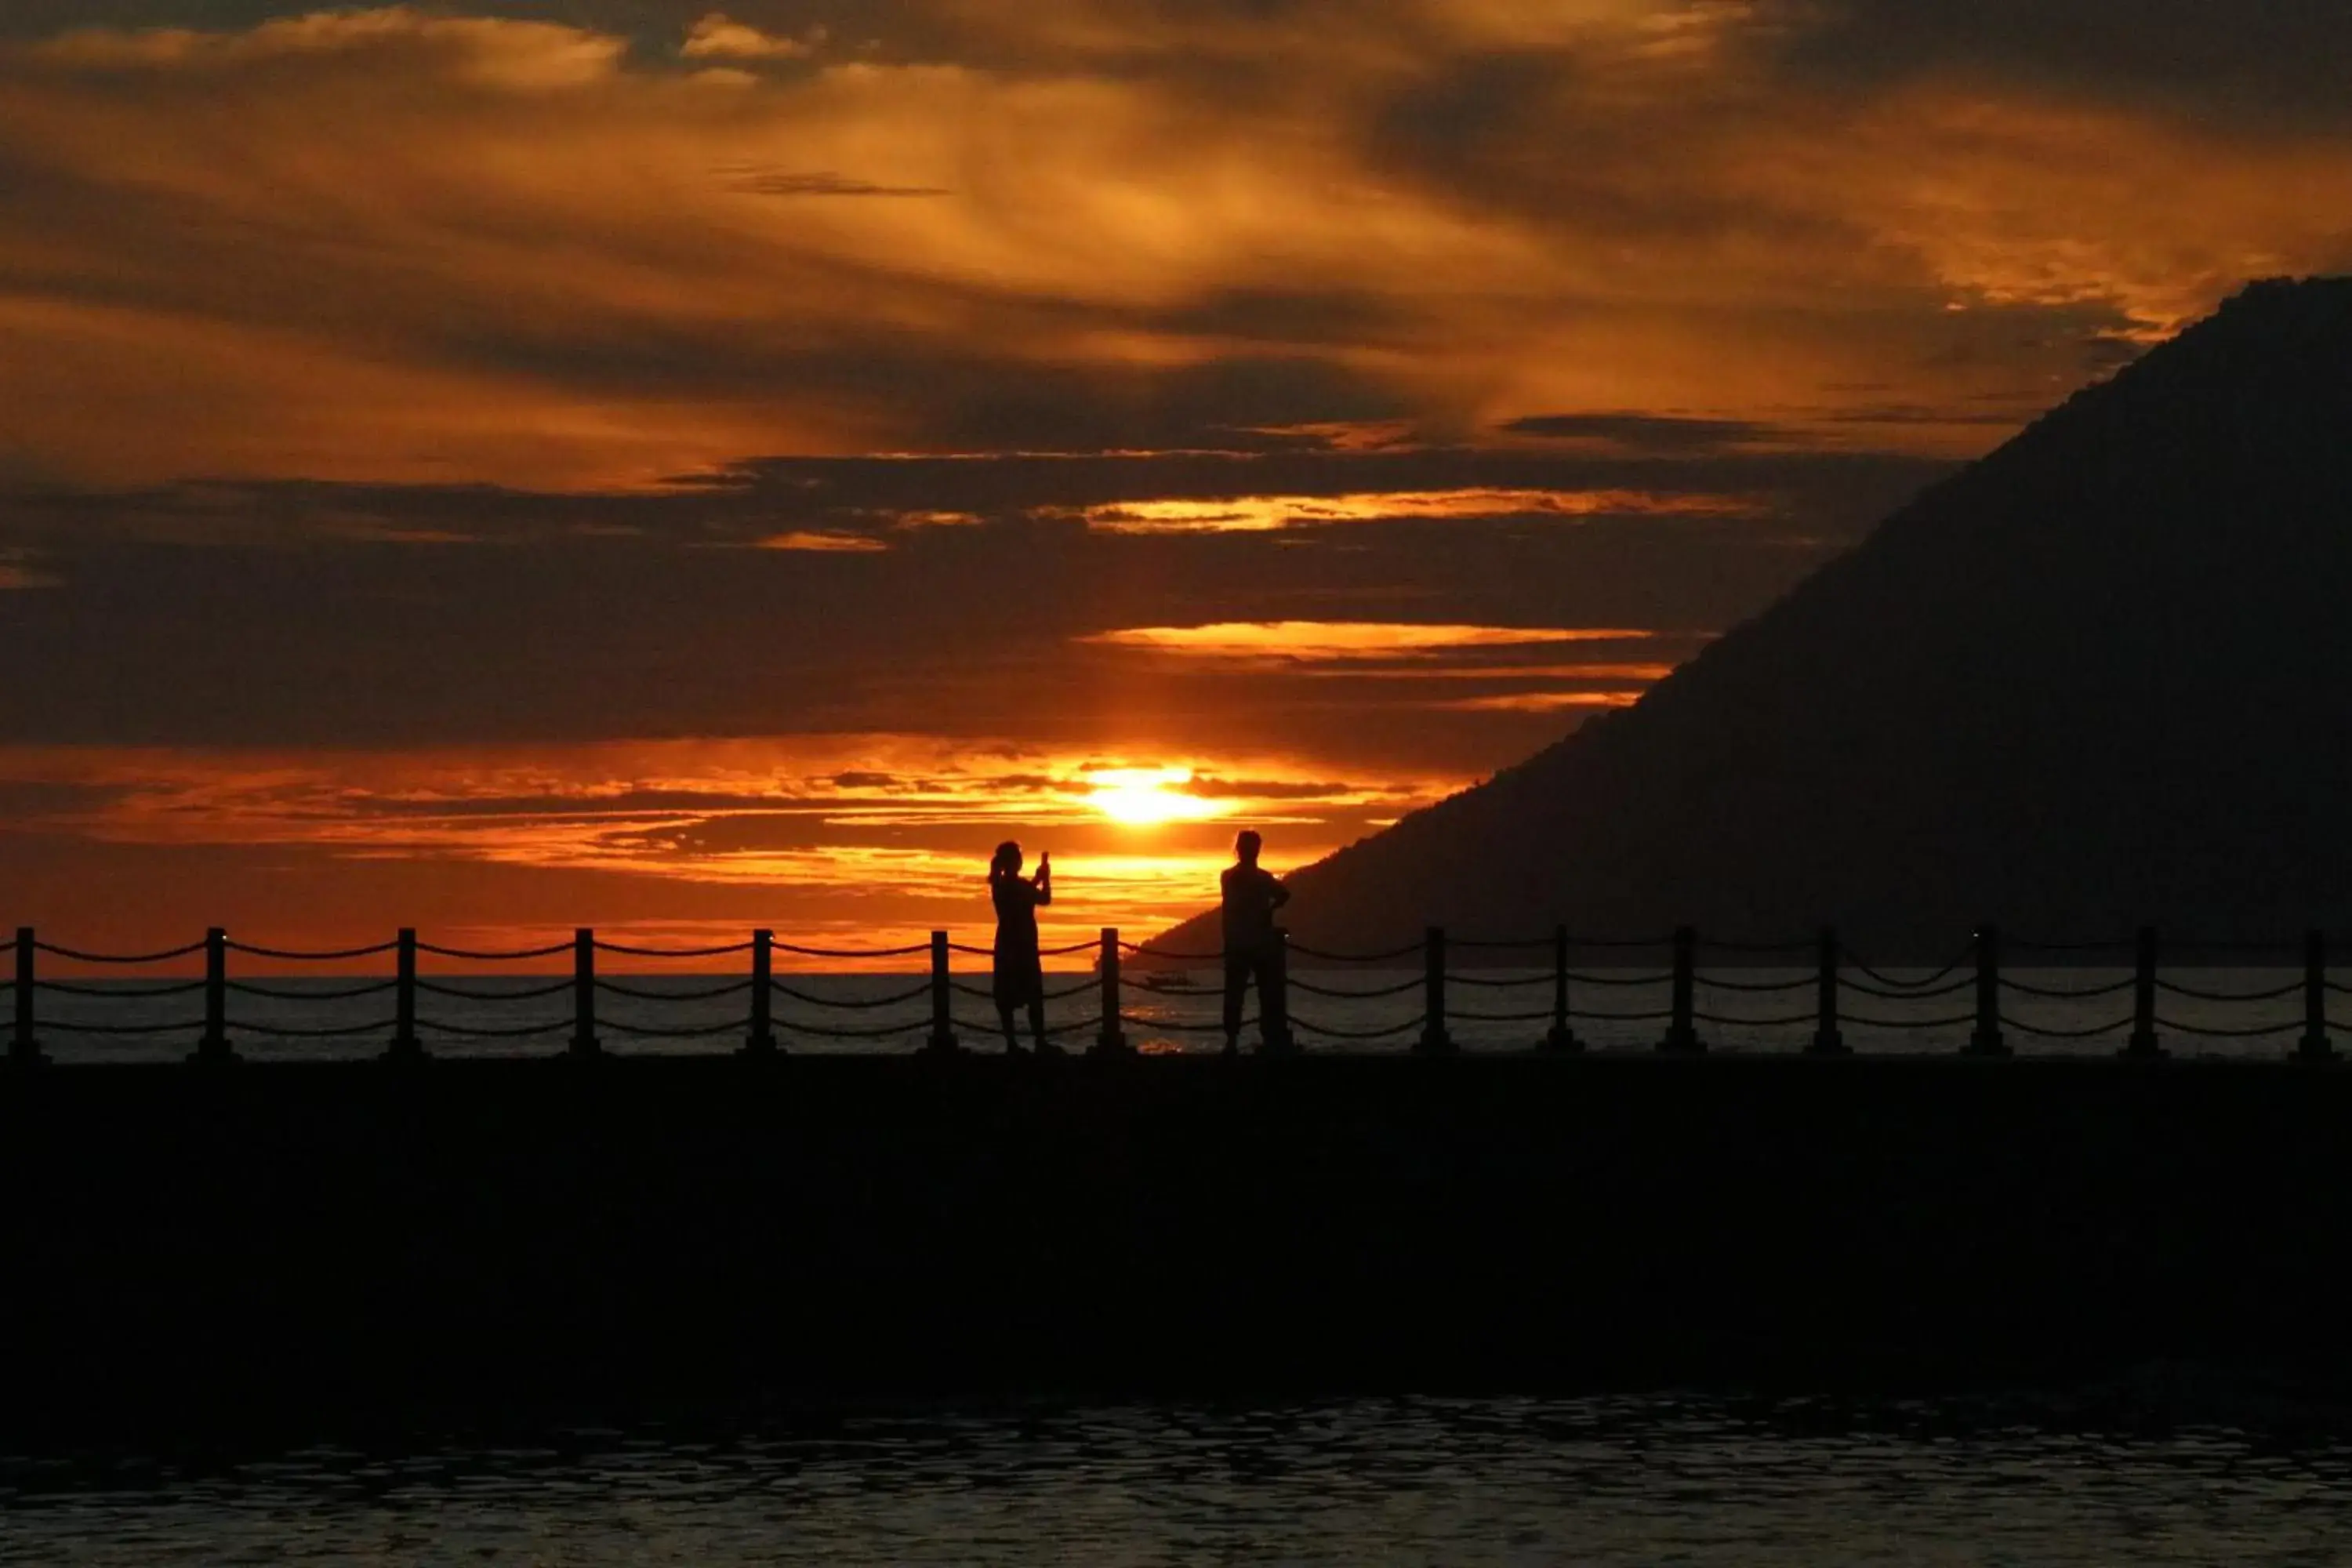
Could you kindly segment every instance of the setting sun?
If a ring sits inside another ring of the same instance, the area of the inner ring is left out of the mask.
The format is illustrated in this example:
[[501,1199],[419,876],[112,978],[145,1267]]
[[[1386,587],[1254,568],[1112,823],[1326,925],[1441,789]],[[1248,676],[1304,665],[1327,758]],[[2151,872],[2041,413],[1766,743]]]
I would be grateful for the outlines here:
[[1129,768],[1095,771],[1088,778],[1093,789],[1089,803],[1109,819],[1128,826],[1154,826],[1175,821],[1198,821],[1221,814],[1225,805],[1184,793],[1181,787],[1191,784],[1194,775],[1190,768]]

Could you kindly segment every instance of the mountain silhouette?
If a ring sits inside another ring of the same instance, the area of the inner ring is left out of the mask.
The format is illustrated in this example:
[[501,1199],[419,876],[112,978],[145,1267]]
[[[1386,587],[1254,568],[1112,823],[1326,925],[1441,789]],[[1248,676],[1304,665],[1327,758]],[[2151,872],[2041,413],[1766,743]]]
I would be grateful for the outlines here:
[[[1552,929],[1643,937],[1685,922],[1729,940],[1798,938],[1824,923],[1886,953],[1943,958],[1980,921],[2043,940],[2101,940],[2148,922],[2189,942],[2289,938],[2309,926],[2352,927],[2352,279],[2260,282],[2105,382],[2080,392],[1989,456],[1931,488],[1756,618],[1726,634],[1631,708],[1594,721],[1528,761],[1294,875],[1293,937],[1318,948],[1370,949],[1410,942],[1427,923],[1469,937],[1518,937]],[[1214,945],[1213,922],[1192,921],[1168,937],[1170,947]]]

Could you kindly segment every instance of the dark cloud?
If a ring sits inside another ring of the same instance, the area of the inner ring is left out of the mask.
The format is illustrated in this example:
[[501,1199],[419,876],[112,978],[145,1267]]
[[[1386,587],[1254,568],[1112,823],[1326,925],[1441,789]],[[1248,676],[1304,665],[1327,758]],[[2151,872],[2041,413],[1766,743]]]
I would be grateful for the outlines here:
[[128,786],[118,784],[103,785],[0,777],[0,823],[101,810],[123,798]]
[[1426,73],[1403,86],[1378,106],[1370,124],[1373,145],[1394,156],[1429,163],[1448,173],[1484,165],[1496,153],[1515,163],[1528,152],[1528,138],[1546,111],[1576,93],[1580,70],[1576,58],[1563,50],[1487,52],[1435,60]]
[[[714,11],[778,34],[795,34],[814,21],[828,23],[854,41],[882,29],[903,32],[916,26],[933,7],[916,0],[466,0],[465,4],[419,7],[513,19],[586,26],[674,47],[689,23]],[[303,0],[11,0],[0,9],[0,36],[41,37],[77,27],[236,29],[274,19],[336,9]]]
[[1206,799],[1234,798],[1286,801],[1301,801],[1321,799],[1348,794],[1352,786],[1342,781],[1280,781],[1241,779],[1200,778],[1190,784],[1191,793]]
[[1360,344],[1396,337],[1409,331],[1410,318],[1394,301],[1369,289],[1339,288],[1309,289],[1239,288],[1221,289],[1176,308],[1145,315],[1139,323],[1160,330],[1278,343]]
[[991,515],[1146,500],[1213,500],[1267,495],[1332,496],[1477,489],[1505,490],[1637,490],[1698,497],[1760,493],[1785,495],[1801,509],[1833,517],[1848,531],[1949,466],[1937,460],[1880,453],[1699,453],[1685,457],[1591,456],[1455,446],[1367,451],[1286,450],[1264,453],[1183,451],[1111,455],[880,458],[772,458],[749,461],[707,481],[740,508],[763,501],[865,507],[892,514],[943,507]]
[[1102,452],[1293,447],[1297,440],[1260,430],[1393,419],[1412,412],[1412,405],[1383,381],[1325,358],[1234,354],[1167,368],[948,363],[934,354],[926,362],[908,361],[901,386],[908,402],[925,407],[926,445],[934,450]]
[[1501,428],[1511,434],[1555,439],[1597,440],[1638,452],[1664,453],[1709,452],[1785,438],[1786,433],[1773,426],[1755,421],[1704,418],[1626,412],[1531,416],[1507,422]]
[[759,195],[803,196],[939,197],[953,194],[944,187],[891,185],[859,179],[831,171],[798,172],[774,169],[736,168],[720,171],[722,182],[729,189]]
[[2352,8],[2333,0],[1780,0],[1787,58],[1801,68],[1866,83],[1915,75],[1975,76],[2069,96],[2085,91],[2231,115],[2244,121],[2352,124],[2352,100],[2344,90],[2352,65]]
[[383,796],[372,799],[366,807],[371,815],[392,818],[523,817],[538,821],[587,823],[625,820],[633,816],[650,814],[772,811],[802,798],[784,788],[754,795],[731,795],[720,789],[602,791],[590,804],[575,795],[515,795],[483,792],[460,798]]
[[71,28],[91,26],[231,28],[247,26],[296,11],[281,0],[12,0],[0,9],[0,37],[41,37]]
[[639,830],[621,830],[613,836],[615,847],[685,855],[721,855],[760,851],[804,850],[818,847],[827,841],[821,824],[812,816],[780,814],[715,816],[682,825]]
[[[0,548],[39,551],[45,560],[98,562],[148,550],[194,560],[207,545],[323,552],[338,560],[411,559],[458,578],[490,568],[482,552],[418,548],[454,541],[698,563],[711,548],[746,546],[786,527],[831,527],[886,538],[899,549],[989,552],[1013,540],[1027,547],[1084,531],[1070,514],[1116,503],[1280,496],[1334,498],[1439,492],[1636,492],[1667,498],[1755,497],[1846,538],[1950,465],[1897,454],[1698,451],[1684,456],[1554,453],[1534,448],[1401,447],[1359,451],[1283,445],[1264,452],[1199,450],[751,459],[651,492],[563,494],[488,486],[367,486],[304,481],[197,484],[125,493],[56,490],[0,498]],[[903,527],[903,521],[941,512],[991,521],[991,529]],[[724,549],[719,569],[741,570],[740,552]],[[1347,521],[1318,525],[1353,535],[1368,525]],[[826,566],[854,572],[873,563],[845,560]]]
[[[1717,627],[1748,614],[1943,466],[1916,459],[1779,455],[1574,459],[1534,452],[1439,451],[1216,456],[771,460],[743,467],[727,482],[656,494],[568,496],[467,487],[242,486],[110,496],[56,493],[0,507],[0,538],[37,544],[57,563],[61,587],[0,596],[0,733],[19,741],[350,744],[882,730],[963,735],[1112,732],[1143,719],[1163,732],[1276,745],[1306,734],[1423,753],[1471,734],[1403,712],[1367,721],[1384,698],[1207,671],[1151,669],[1074,639],[1119,626],[1268,619],[1416,619],[1507,625]],[[1180,538],[1113,536],[1039,512],[1155,498],[1440,490],[1455,487],[1633,487],[1664,493],[1765,495],[1767,515],[1370,519],[1284,532]],[[764,532],[805,524],[864,528],[889,543],[875,554],[814,554],[743,548]],[[895,528],[888,518],[943,507],[989,519],[977,526]],[[477,539],[458,545],[399,543],[407,535]]]
[[1977,426],[1990,428],[2013,428],[2020,423],[2016,412],[1999,409],[1961,409],[1916,404],[1884,404],[1845,408],[1823,414],[1822,418],[1834,423],[1868,426]]

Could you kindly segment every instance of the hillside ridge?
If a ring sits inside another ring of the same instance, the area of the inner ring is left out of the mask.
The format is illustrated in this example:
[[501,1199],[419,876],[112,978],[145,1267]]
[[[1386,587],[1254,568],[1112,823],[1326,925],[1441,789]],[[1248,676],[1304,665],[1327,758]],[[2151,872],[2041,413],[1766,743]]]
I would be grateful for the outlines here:
[[[1433,922],[1472,936],[1532,936],[1561,921],[1587,933],[1650,933],[1685,922],[1733,938],[1782,940],[1830,922],[1891,949],[1940,950],[1984,920],[2055,938],[2105,937],[2150,921],[2210,938],[2287,936],[2309,924],[2352,924],[2352,279],[2261,281],[2105,380],[2079,390],[1987,457],[1928,488],[1846,552],[1721,637],[1627,709],[1292,876],[1291,929],[1300,941],[1327,949],[1392,947]],[[1214,939],[1213,917],[1170,932],[1171,947]]]

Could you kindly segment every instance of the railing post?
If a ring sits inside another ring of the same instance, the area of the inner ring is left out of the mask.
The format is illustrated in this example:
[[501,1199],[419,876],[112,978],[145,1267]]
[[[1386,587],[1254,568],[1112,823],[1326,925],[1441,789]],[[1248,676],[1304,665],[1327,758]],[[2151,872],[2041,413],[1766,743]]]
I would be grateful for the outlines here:
[[202,1065],[227,1064],[238,1059],[228,1039],[226,1018],[226,934],[223,928],[208,928],[205,940],[204,1026],[196,1051],[188,1059]]
[[746,1041],[740,1054],[761,1058],[776,1056],[779,1047],[772,1026],[773,931],[763,928],[754,930],[751,935],[751,1003]]
[[1118,928],[1101,928],[1098,963],[1101,1024],[1091,1055],[1125,1055],[1130,1048],[1123,1032],[1119,941]]
[[1850,1056],[1839,1027],[1838,974],[1839,951],[1834,927],[1823,927],[1820,933],[1818,956],[1817,1028],[1808,1053],[1817,1056]]
[[1267,1055],[1296,1055],[1301,1048],[1289,1026],[1287,995],[1288,946],[1289,939],[1286,928],[1277,927],[1274,932],[1271,957],[1271,984],[1261,984],[1260,1005],[1261,1051]]
[[1963,1055],[2000,1058],[2013,1054],[2002,1037],[2000,1012],[2000,946],[1997,928],[1988,924],[1979,927],[1976,933],[1976,1020],[1969,1043],[1963,1049]]
[[2306,932],[2305,968],[2305,1030],[2296,1053],[2296,1059],[2306,1062],[2326,1062],[2333,1059],[2336,1054],[2327,1032],[2326,1007],[2326,956],[2325,933],[2315,927]]
[[405,1062],[422,1060],[425,1054],[416,1031],[417,962],[416,931],[412,928],[402,928],[396,932],[395,954],[395,1035],[386,1053],[386,1060]]
[[1546,1051],[1574,1054],[1582,1048],[1571,1027],[1569,990],[1570,939],[1568,927],[1562,923],[1555,928],[1553,942],[1553,988],[1551,1026],[1544,1042]]
[[935,930],[930,935],[930,976],[931,1029],[925,1049],[929,1053],[946,1055],[957,1053],[959,1047],[952,1025],[949,932]]
[[8,1054],[9,1061],[19,1066],[37,1066],[47,1059],[38,1047],[36,1020],[36,969],[37,940],[34,928],[25,927],[16,930],[14,973],[14,1030]]
[[2137,931],[2134,993],[2134,1027],[2124,1054],[2134,1059],[2159,1059],[2168,1055],[2158,1041],[2156,1030],[2156,990],[2158,954],[2158,939],[2155,928],[2144,925]]
[[579,1058],[593,1058],[603,1055],[601,1043],[597,1037],[595,1001],[595,938],[592,928],[580,928],[575,931],[573,986],[575,1020],[573,1035],[569,1046],[569,1056]]
[[1414,1048],[1421,1054],[1438,1055],[1453,1054],[1456,1047],[1447,1030],[1445,985],[1446,976],[1446,947],[1444,931],[1439,926],[1426,928],[1424,942],[1424,1020],[1423,1032]]
[[1696,1034],[1695,1016],[1695,973],[1696,937],[1693,927],[1678,927],[1674,933],[1669,1028],[1659,1048],[1667,1053],[1698,1053],[1706,1048]]

